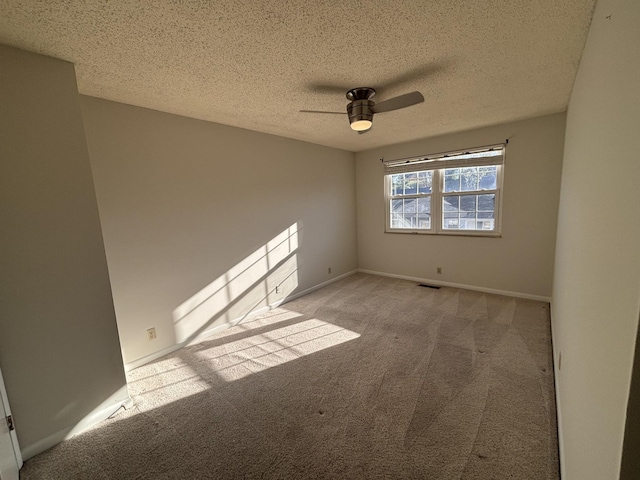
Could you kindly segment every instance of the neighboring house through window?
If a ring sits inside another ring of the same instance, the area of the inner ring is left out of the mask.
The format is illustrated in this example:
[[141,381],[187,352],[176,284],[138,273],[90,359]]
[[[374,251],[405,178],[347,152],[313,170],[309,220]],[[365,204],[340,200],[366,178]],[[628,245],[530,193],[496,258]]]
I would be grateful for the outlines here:
[[498,236],[500,232],[500,220],[501,190],[504,164],[505,144],[467,150],[397,160],[384,161],[386,213],[386,233],[417,233]]

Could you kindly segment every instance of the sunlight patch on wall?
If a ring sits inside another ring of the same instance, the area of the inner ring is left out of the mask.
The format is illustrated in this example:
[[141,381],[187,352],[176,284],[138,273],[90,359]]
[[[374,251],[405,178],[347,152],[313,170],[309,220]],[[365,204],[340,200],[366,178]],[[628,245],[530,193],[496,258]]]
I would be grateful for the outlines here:
[[173,311],[174,327],[178,343],[185,343],[211,328],[240,321],[253,311],[259,308],[275,304],[283,299],[298,287],[297,267],[298,231],[297,223],[294,223],[213,281],[180,305]]
[[257,335],[210,348],[197,353],[198,357],[223,379],[229,381],[234,381],[255,373],[284,364],[305,356],[358,338],[360,334],[317,319],[311,319],[305,321]]

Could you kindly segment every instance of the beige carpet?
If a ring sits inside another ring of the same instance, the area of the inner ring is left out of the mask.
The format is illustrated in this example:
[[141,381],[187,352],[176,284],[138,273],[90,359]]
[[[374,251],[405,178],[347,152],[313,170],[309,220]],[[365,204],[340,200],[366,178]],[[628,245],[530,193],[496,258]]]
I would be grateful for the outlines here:
[[129,373],[130,393],[137,405],[94,428],[25,462],[20,479],[313,479],[559,479],[548,304],[451,288],[434,289],[419,287],[413,282],[362,274],[356,274],[258,317]]

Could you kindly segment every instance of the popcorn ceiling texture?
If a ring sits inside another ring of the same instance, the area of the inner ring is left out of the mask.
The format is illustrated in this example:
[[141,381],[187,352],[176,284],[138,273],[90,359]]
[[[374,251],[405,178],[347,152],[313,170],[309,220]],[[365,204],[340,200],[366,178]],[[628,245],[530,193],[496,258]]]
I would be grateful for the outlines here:
[[[0,4],[0,42],[75,63],[79,90],[82,94],[355,151],[566,110],[590,21],[594,0],[528,0],[356,1],[330,0],[316,3],[303,0],[140,1],[3,0]],[[379,90],[375,100],[380,101],[417,89],[425,95],[425,103],[402,110],[376,115],[373,130],[362,136],[349,129],[347,116],[298,113],[302,109],[343,111],[346,105],[346,89],[369,85]],[[319,88],[326,84],[337,88]]]

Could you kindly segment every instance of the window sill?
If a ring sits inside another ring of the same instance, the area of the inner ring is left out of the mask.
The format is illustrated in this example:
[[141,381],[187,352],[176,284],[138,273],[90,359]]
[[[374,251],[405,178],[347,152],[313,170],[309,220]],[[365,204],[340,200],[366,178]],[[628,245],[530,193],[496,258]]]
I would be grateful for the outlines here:
[[448,236],[463,237],[475,237],[498,238],[502,238],[501,233],[497,232],[462,231],[430,231],[408,230],[385,230],[384,234],[421,235]]

